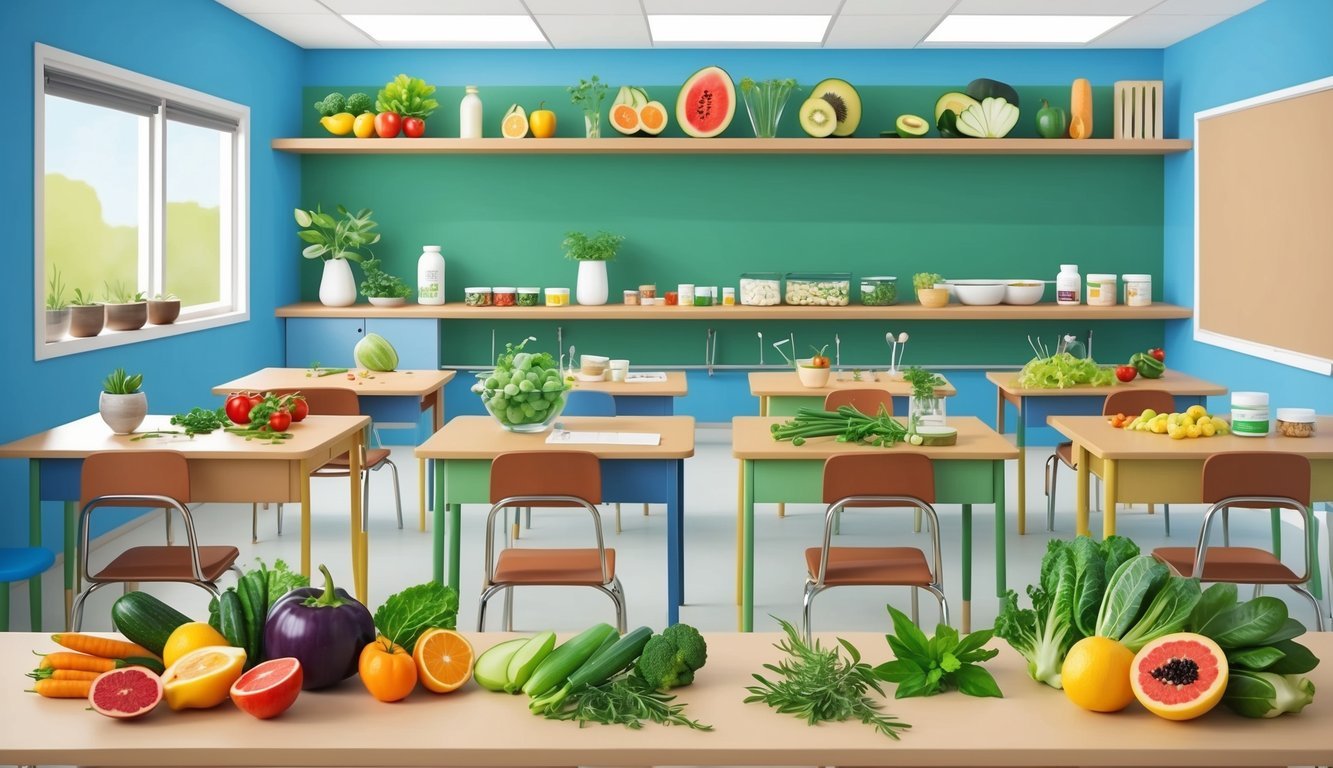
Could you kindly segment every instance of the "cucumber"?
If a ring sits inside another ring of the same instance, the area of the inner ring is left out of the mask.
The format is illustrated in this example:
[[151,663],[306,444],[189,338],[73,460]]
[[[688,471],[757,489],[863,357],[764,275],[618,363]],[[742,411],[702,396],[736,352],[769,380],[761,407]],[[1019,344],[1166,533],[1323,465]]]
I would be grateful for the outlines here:
[[536,668],[545,657],[551,653],[556,641],[555,632],[548,631],[537,634],[518,650],[510,661],[507,671],[508,680],[505,686],[505,691],[511,693],[518,693]]
[[474,678],[482,688],[497,692],[503,691],[508,681],[507,670],[510,661],[520,648],[528,642],[529,638],[518,638],[496,644],[482,653],[477,659],[474,666]]
[[562,644],[549,654],[537,667],[527,681],[522,687],[522,691],[531,697],[535,698],[560,685],[574,672],[591,658],[601,649],[607,639],[617,637],[616,629],[608,624],[602,623],[593,626]]
[[629,632],[613,644],[595,655],[570,675],[564,686],[530,702],[530,709],[535,713],[560,710],[569,695],[589,686],[600,684],[629,667],[638,659],[653,633],[651,628],[644,626]]
[[246,648],[247,640],[247,621],[239,595],[235,590],[229,588],[220,595],[218,602],[218,624],[217,628],[230,645],[241,648]]
[[122,596],[115,601],[111,609],[113,627],[128,639],[160,656],[167,641],[173,631],[181,625],[191,622],[190,618],[153,596],[136,590]]

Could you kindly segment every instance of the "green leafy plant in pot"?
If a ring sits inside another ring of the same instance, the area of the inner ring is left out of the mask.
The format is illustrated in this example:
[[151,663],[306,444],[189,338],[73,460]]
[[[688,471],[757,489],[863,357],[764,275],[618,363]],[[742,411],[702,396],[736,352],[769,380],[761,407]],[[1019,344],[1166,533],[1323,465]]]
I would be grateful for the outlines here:
[[70,317],[69,336],[77,338],[83,338],[94,337],[100,334],[105,325],[106,315],[105,305],[95,301],[91,293],[85,294],[82,289],[76,288],[73,292],[69,307]]
[[608,86],[600,80],[594,73],[589,80],[580,79],[578,84],[567,89],[570,94],[572,103],[583,110],[585,121],[585,138],[600,138],[601,105],[608,91]]
[[144,326],[147,321],[147,299],[141,291],[133,291],[120,281],[104,283],[106,306],[106,327],[111,330],[126,331],[138,330]]
[[398,276],[384,272],[380,267],[381,261],[372,257],[361,263],[364,278],[360,285],[361,292],[374,306],[403,306],[411,292],[410,287]]
[[307,244],[301,253],[307,260],[322,259],[324,264],[319,293],[321,303],[327,306],[349,306],[355,303],[357,290],[349,261],[361,262],[364,257],[361,250],[380,241],[380,234],[373,231],[378,224],[370,218],[373,212],[364,208],[353,214],[339,204],[335,209],[341,218],[336,219],[318,207],[314,210],[295,209],[294,216],[299,227],[298,236]]
[[608,295],[606,262],[615,259],[626,237],[602,231],[592,236],[582,232],[569,232],[562,243],[566,258],[580,263],[576,286],[576,298],[580,305],[605,305]]
[[58,341],[64,338],[70,329],[70,312],[68,303],[65,297],[65,286],[58,267],[52,266],[45,303],[45,318],[46,324],[45,339],[47,343]]
[[944,378],[937,374],[918,367],[912,367],[904,370],[903,379],[913,387],[909,402],[909,431],[915,434],[920,426],[944,426],[945,412],[944,398],[936,395],[936,390],[947,383]]
[[102,391],[99,398],[99,413],[104,421],[115,434],[130,434],[142,423],[147,413],[147,405],[146,394],[140,390],[143,379],[142,374],[127,374],[123,368],[117,368],[104,379]]

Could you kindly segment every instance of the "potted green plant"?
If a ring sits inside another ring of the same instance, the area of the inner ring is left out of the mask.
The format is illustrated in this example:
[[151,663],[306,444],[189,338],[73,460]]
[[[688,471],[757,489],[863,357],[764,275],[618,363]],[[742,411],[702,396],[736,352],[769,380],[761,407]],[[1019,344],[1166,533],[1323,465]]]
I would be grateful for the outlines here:
[[348,261],[363,261],[361,250],[380,241],[380,234],[373,231],[378,224],[370,218],[373,212],[365,208],[352,215],[343,205],[338,205],[336,209],[341,221],[325,213],[318,207],[314,210],[294,209],[295,222],[302,228],[297,234],[307,245],[301,253],[308,260],[322,259],[324,264],[319,292],[320,302],[327,306],[350,306],[356,302],[356,284]]
[[155,325],[172,324],[179,317],[181,306],[179,298],[173,293],[159,293],[148,301],[148,322]]
[[142,423],[147,413],[147,405],[146,394],[139,390],[143,379],[142,374],[127,374],[123,368],[118,368],[105,378],[99,400],[99,412],[102,418],[115,434],[129,434]]
[[949,296],[947,288],[935,287],[943,282],[943,277],[936,273],[918,273],[914,275],[913,282],[918,300],[923,306],[935,308],[942,307],[948,304]]
[[403,306],[412,291],[403,280],[395,275],[384,272],[380,267],[381,261],[372,257],[361,263],[364,278],[360,285],[361,292],[372,305],[386,307]]
[[69,335],[78,338],[94,337],[100,334],[105,324],[106,312],[104,304],[95,301],[91,294],[85,294],[77,287],[73,292],[70,304],[70,322]]
[[132,291],[120,281],[104,283],[106,304],[106,327],[112,330],[129,331],[141,329],[147,321],[147,300],[142,292]]
[[52,266],[45,303],[45,340],[47,344],[63,339],[70,330],[70,312],[68,303],[65,297],[65,286],[58,267]]
[[944,427],[945,417],[944,397],[937,396],[936,390],[947,383],[942,376],[918,367],[910,367],[903,372],[903,379],[913,387],[909,400],[909,430],[914,433],[922,426]]
[[570,94],[572,103],[583,110],[585,119],[585,138],[600,138],[600,129],[601,105],[608,91],[608,86],[600,80],[594,73],[589,80],[580,79],[578,84],[567,89]]
[[576,287],[576,298],[580,305],[604,305],[608,297],[608,286],[606,262],[614,259],[626,237],[602,231],[591,237],[583,232],[569,232],[562,243],[566,258],[579,262],[579,269]]

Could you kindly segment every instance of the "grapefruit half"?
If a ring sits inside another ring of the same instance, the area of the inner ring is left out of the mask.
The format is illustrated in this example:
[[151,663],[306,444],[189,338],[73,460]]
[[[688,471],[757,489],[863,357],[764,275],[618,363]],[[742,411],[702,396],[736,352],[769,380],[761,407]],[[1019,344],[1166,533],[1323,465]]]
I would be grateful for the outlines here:
[[242,675],[230,688],[230,698],[238,708],[259,719],[268,719],[281,714],[295,702],[302,688],[303,674],[299,660],[293,657],[284,657],[263,662]]
[[1144,646],[1133,659],[1129,676],[1135,697],[1151,712],[1168,720],[1189,720],[1205,714],[1220,702],[1227,685],[1229,669],[1224,652],[1213,640],[1199,634],[1184,632],[1164,636]]
[[91,707],[96,711],[109,717],[125,719],[139,717],[153,710],[163,699],[163,684],[158,676],[146,667],[132,666],[103,673],[92,682],[88,697]]

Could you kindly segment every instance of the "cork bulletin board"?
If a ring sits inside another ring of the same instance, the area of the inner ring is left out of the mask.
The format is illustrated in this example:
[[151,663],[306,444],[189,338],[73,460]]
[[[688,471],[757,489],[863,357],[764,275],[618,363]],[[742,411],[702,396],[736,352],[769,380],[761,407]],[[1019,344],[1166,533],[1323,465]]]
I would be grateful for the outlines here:
[[1333,303],[1327,299],[1333,289],[1333,127],[1333,78],[1328,78],[1195,114],[1195,339],[1326,375],[1333,374]]

